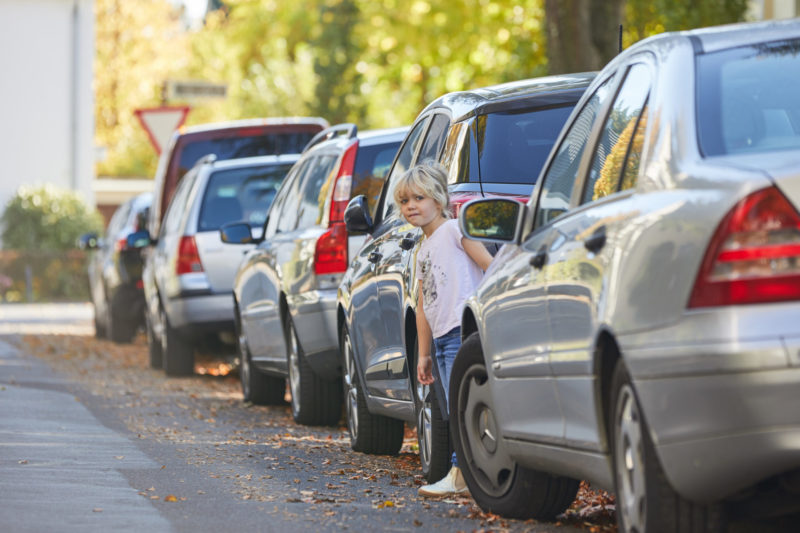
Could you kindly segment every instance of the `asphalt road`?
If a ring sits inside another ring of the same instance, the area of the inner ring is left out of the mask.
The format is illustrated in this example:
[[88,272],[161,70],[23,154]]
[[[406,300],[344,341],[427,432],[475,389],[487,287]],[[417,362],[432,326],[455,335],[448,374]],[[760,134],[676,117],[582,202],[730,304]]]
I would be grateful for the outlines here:
[[[416,489],[422,481],[413,439],[408,439],[398,457],[370,456],[352,452],[344,428],[302,427],[294,424],[288,407],[261,407],[243,404],[236,377],[199,376],[169,380],[160,372],[147,368],[146,347],[141,335],[132,346],[121,347],[83,335],[0,335],[0,530],[11,532],[176,531],[180,532],[231,531],[472,531],[476,530],[543,531],[613,530],[607,513],[572,513],[557,524],[506,520],[482,513],[469,497],[435,502],[416,497]],[[84,327],[79,320],[71,326]]]

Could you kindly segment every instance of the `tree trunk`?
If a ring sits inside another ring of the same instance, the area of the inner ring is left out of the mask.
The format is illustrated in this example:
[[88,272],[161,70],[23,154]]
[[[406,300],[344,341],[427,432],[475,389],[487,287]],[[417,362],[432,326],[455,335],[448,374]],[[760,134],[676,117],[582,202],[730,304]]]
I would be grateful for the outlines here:
[[624,13],[625,0],[545,0],[547,43],[547,51],[550,74],[555,74],[599,70],[618,53],[619,29]]

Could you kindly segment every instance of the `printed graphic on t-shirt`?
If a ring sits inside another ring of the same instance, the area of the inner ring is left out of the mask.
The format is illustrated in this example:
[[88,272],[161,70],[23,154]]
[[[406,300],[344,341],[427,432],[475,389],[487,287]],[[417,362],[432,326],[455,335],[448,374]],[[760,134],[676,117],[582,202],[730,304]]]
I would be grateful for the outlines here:
[[430,257],[427,255],[422,260],[420,264],[422,279],[423,305],[427,307],[433,306],[438,297],[437,287],[446,285],[447,281],[447,274],[442,268],[432,264]]

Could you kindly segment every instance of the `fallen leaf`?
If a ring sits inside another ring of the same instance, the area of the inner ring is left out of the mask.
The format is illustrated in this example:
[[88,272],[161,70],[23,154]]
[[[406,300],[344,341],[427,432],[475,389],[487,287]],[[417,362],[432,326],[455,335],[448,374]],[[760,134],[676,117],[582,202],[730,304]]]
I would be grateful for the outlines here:
[[170,494],[166,496],[165,495],[164,500],[166,502],[176,502],[178,501],[176,496],[172,494]]
[[115,459],[120,460],[124,459],[125,456],[123,455],[119,455],[121,456],[115,456]]
[[28,464],[28,460],[21,460],[17,462],[20,464]]
[[101,508],[93,508],[92,512],[98,513],[103,512],[103,509]]

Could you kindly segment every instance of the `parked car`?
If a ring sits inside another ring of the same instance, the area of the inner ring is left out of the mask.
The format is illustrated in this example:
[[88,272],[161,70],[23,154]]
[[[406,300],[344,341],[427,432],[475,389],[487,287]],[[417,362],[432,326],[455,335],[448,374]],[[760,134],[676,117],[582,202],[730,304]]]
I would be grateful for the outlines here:
[[93,233],[83,235],[80,240],[80,248],[94,251],[89,261],[88,272],[90,292],[94,309],[95,334],[99,338],[107,337],[117,343],[130,343],[137,331],[144,323],[144,299],[142,281],[142,269],[143,261],[140,248],[130,247],[127,239],[129,235],[144,228],[147,212],[152,202],[152,193],[147,192],[138,195],[123,203],[112,215],[103,238]]
[[615,490],[620,531],[710,531],[722,528],[725,509],[767,515],[798,510],[800,483],[800,410],[796,409],[800,374],[800,269],[800,103],[796,89],[800,80],[800,20],[728,26],[655,36],[628,48],[602,70],[572,114],[526,206],[498,199],[479,200],[462,208],[461,226],[466,235],[490,242],[506,242],[463,314],[464,343],[456,359],[450,385],[456,451],[471,494],[483,509],[509,516],[547,518],[562,512],[571,503],[581,479]]
[[443,391],[416,385],[416,337],[415,314],[417,289],[414,256],[422,231],[401,220],[393,205],[393,186],[409,167],[427,160],[438,160],[448,172],[451,201],[457,206],[470,198],[498,195],[522,200],[527,199],[548,153],[571,110],[591,80],[594,74],[579,74],[529,80],[444,95],[422,111],[403,142],[376,206],[358,196],[349,204],[345,216],[348,230],[368,232],[369,238],[352,263],[339,287],[337,327],[343,359],[347,417],[353,449],[369,453],[395,454],[402,445],[404,422],[417,425],[422,471],[431,482],[440,479],[449,471],[451,451]]
[[181,178],[201,158],[210,154],[216,155],[217,161],[270,155],[299,154],[312,137],[329,125],[326,120],[316,117],[283,117],[278,118],[250,119],[206,124],[180,128],[173,133],[169,146],[161,155],[155,177],[153,206],[149,214],[148,228],[153,236],[158,235],[167,206]]
[[221,232],[223,242],[242,242],[259,245],[247,254],[240,266],[233,286],[239,337],[242,387],[245,399],[262,405],[283,402],[286,377],[290,384],[292,412],[295,420],[303,424],[332,425],[340,421],[342,400],[340,361],[336,328],[336,291],[351,257],[365,239],[365,235],[346,231],[343,220],[344,210],[352,195],[363,193],[374,201],[407,128],[359,132],[355,124],[341,124],[323,131],[311,141],[288,176],[271,209],[261,238],[249,239],[246,229],[238,225],[226,225]]
[[[241,221],[248,230],[259,234],[266,218],[267,211],[289,169],[298,159],[298,155],[267,156],[219,161],[212,155],[201,160],[181,181],[170,203],[158,236],[146,260],[143,279],[146,302],[146,325],[151,367],[163,368],[168,376],[192,375],[194,368],[194,351],[199,345],[219,352],[235,345],[234,310],[232,294],[233,278],[242,256],[243,247],[221,242],[218,228],[229,222]],[[147,242],[148,232],[131,236]]]

